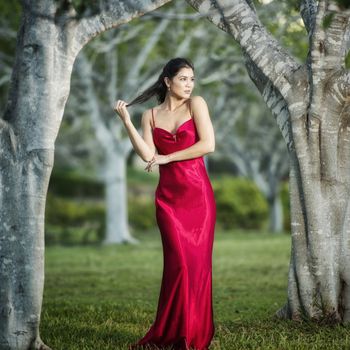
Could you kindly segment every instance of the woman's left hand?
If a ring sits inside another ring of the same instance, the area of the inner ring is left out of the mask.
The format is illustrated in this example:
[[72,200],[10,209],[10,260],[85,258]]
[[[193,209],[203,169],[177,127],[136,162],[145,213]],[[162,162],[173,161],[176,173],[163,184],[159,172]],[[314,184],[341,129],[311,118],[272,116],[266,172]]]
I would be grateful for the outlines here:
[[143,170],[148,170],[146,171],[151,172],[153,167],[156,165],[166,164],[170,162],[169,158],[167,155],[163,155],[155,154],[151,161],[149,161],[145,169]]

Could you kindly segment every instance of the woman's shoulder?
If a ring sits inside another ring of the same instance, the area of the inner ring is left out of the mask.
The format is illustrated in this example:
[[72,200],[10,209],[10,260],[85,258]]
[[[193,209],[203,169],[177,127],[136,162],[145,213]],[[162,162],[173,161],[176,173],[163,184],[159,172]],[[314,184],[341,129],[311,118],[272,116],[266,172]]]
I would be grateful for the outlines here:
[[142,114],[141,120],[144,121],[149,122],[151,120],[152,116],[152,108],[151,108],[144,110],[144,112]]
[[190,99],[192,107],[193,106],[202,106],[207,104],[205,100],[202,96],[198,95],[194,96],[193,95]]
[[152,115],[152,111],[161,109],[159,104],[158,106],[157,104],[157,106],[152,107],[145,110],[144,110],[143,114],[146,115]]
[[152,107],[144,110],[143,115],[148,116],[146,115],[150,116],[152,115],[152,111],[153,112],[156,110],[162,109],[160,107],[160,105],[158,105],[153,107]]
[[146,118],[150,116],[152,111],[152,108],[148,109],[146,109],[143,111],[142,116]]

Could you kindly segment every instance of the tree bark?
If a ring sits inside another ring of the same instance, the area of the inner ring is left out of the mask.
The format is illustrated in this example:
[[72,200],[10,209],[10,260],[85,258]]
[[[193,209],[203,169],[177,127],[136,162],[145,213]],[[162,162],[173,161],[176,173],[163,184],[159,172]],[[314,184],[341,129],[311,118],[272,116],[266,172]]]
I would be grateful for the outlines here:
[[54,161],[54,144],[58,133],[69,92],[71,72],[75,58],[81,48],[96,35],[110,28],[117,26],[145,13],[165,4],[168,0],[144,1],[128,1],[125,7],[120,1],[103,1],[103,8],[99,8],[92,17],[79,19],[73,8],[60,8],[63,3],[51,0],[23,1],[23,14],[17,38],[16,54],[8,101],[4,116],[0,120],[0,171],[0,282],[0,350],[50,349],[40,340],[39,327],[44,281],[44,224],[45,202],[49,180]]
[[[288,302],[275,314],[280,317],[298,320],[310,319],[322,322],[350,322],[350,232],[348,228],[350,223],[350,137],[349,112],[350,74],[345,68],[345,58],[349,48],[349,22],[350,14],[348,9],[340,8],[336,1],[322,1],[302,0],[301,15],[308,31],[310,42],[309,56],[305,64],[298,64],[262,26],[249,0],[235,0],[231,1],[187,0],[191,5],[201,13],[211,13],[206,17],[217,26],[231,35],[239,43],[251,66],[248,70],[252,79],[275,115],[277,110],[287,109],[286,118],[279,125],[287,144],[290,162],[290,191],[292,244],[288,283]],[[269,105],[267,96],[276,93],[281,102],[279,107],[274,103]],[[332,19],[327,26],[324,22],[330,15]],[[281,125],[289,126],[281,129]]]
[[269,231],[272,232],[278,233],[283,231],[283,219],[282,206],[281,199],[279,194],[275,192],[269,199],[268,197],[269,213]]
[[136,243],[139,241],[131,236],[128,224],[128,207],[127,203],[126,176],[126,159],[115,152],[108,152],[106,158],[105,171],[106,205],[107,210],[106,223],[106,236],[104,242],[105,244],[118,243],[122,243],[126,242],[131,243]]
[[[0,294],[0,349],[50,349],[42,343],[39,334],[39,327],[44,280],[44,217],[47,188],[53,164],[53,150],[38,149],[27,152],[26,156],[21,155],[20,159],[8,159],[2,157],[0,177],[1,185],[1,198],[0,263],[0,279],[1,283]],[[2,131],[1,140],[6,136]]]

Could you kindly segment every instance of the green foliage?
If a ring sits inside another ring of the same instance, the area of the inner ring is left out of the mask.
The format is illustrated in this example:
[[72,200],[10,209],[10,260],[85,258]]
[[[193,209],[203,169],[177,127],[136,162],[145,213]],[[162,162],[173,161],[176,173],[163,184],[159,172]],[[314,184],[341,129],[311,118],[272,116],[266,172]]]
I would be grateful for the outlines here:
[[57,5],[57,11],[56,16],[69,13],[72,9],[72,8],[75,10],[77,19],[85,17],[89,17],[98,14],[101,9],[100,6],[100,2],[98,1],[86,0],[55,0]]
[[[67,245],[82,244],[96,244],[101,243],[105,235],[105,220],[106,213],[104,193],[104,184],[91,178],[75,173],[64,171],[59,171],[56,170],[52,173],[46,205],[45,228],[45,237],[47,245],[54,244],[63,244]],[[128,168],[128,212],[130,229],[143,231],[152,229],[156,226],[154,198],[154,188],[158,179],[157,175],[145,174],[143,172]]]
[[350,8],[350,4],[349,0],[336,0],[336,1],[340,7],[344,8],[345,9]]
[[287,2],[292,9],[299,12],[300,10],[301,0],[287,0]]
[[[59,197],[49,194],[47,200],[46,210],[45,239],[47,245],[56,244],[72,245],[81,244],[97,244],[101,243],[105,235],[105,218],[106,212],[105,203],[100,200],[75,199],[73,198]],[[154,199],[143,196],[129,196],[128,214],[130,227],[135,230],[144,231],[152,229],[156,226]]]
[[[141,171],[138,169],[136,169],[131,166],[130,165],[127,169],[127,178],[128,186],[138,185],[143,184],[154,186],[157,184],[158,180],[158,174],[156,173],[148,173],[145,171]],[[146,162],[145,165],[146,167]]]
[[350,69],[350,51],[348,51],[348,52],[345,59],[345,65],[346,69]]
[[102,241],[98,231],[96,227],[85,224],[80,227],[70,227],[59,225],[55,225],[47,224],[45,231],[45,246],[56,245],[62,245],[66,246],[77,245],[83,245],[98,244]]
[[104,204],[96,201],[87,201],[86,199],[82,200],[53,197],[50,193],[47,198],[46,215],[52,224],[57,224],[64,223],[70,225],[76,225],[83,224],[86,219],[90,218],[93,220],[99,220],[104,213]]
[[84,176],[81,176],[81,174],[69,171],[61,171],[54,168],[50,178],[49,191],[63,197],[98,197],[100,198],[104,196],[104,184],[101,182],[95,179]]
[[22,10],[20,1],[16,0],[14,1],[0,1],[0,8],[1,20],[6,22],[9,26],[9,28],[14,29],[18,28],[19,26],[20,17]]
[[257,2],[257,11],[260,19],[267,29],[281,44],[283,47],[302,62],[306,61],[309,45],[307,33],[300,17],[299,11],[300,7],[300,0],[291,0],[285,1],[273,0],[267,3],[260,1]]
[[61,244],[84,244],[99,243],[103,238],[105,230],[105,206],[103,202],[72,199],[54,196],[50,192],[47,197],[45,221],[45,239],[47,245],[60,243]]
[[[50,189],[47,199],[46,206],[45,226],[46,244],[63,244],[67,245],[80,244],[100,244],[105,236],[105,221],[106,211],[102,184],[96,181],[68,173],[66,178],[62,173],[51,178]],[[211,180],[215,194],[217,209],[217,227],[225,230],[236,228],[245,230],[258,229],[265,229],[268,219],[268,206],[266,200],[251,180],[224,175]],[[158,180],[157,176],[149,176],[148,183],[144,183],[144,175],[140,171],[128,169],[128,219],[130,228],[135,235],[139,232],[146,232],[157,227],[155,210],[154,195],[156,184]],[[288,182],[282,184],[281,191],[284,220],[284,231],[290,231],[290,216]]]
[[322,27],[325,29],[329,28],[330,25],[335,14],[334,12],[330,12],[323,18]]
[[136,230],[142,231],[152,229],[156,226],[154,198],[146,197],[133,197],[135,198],[130,198],[128,206],[129,217],[129,221],[132,227]]
[[219,225],[224,229],[242,228],[245,229],[261,229],[265,226],[268,213],[268,205],[265,199],[256,186],[252,181],[242,178],[235,178],[227,176],[223,176],[221,179],[212,181],[213,187],[215,194],[217,209],[217,220]]

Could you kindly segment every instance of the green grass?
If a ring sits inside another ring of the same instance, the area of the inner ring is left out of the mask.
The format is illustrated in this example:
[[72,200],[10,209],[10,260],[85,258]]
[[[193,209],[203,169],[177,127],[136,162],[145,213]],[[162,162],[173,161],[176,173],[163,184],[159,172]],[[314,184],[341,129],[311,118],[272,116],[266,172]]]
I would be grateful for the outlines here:
[[[42,339],[55,350],[115,349],[127,349],[127,345],[136,341],[144,335],[153,321],[157,305],[163,265],[162,247],[158,231],[145,235],[137,234],[142,244],[135,246],[124,245],[118,246],[86,247],[51,247],[46,249],[46,276],[41,328]],[[244,232],[226,233],[216,232],[213,256],[213,286],[214,320],[216,331],[210,350],[229,349],[279,349],[283,350],[296,349],[350,349],[349,327],[337,326],[320,326],[315,324],[276,320],[273,316],[276,310],[286,302],[287,292],[287,277],[290,249],[290,239],[288,235],[275,235],[264,233]]]

